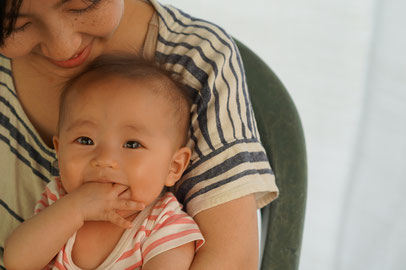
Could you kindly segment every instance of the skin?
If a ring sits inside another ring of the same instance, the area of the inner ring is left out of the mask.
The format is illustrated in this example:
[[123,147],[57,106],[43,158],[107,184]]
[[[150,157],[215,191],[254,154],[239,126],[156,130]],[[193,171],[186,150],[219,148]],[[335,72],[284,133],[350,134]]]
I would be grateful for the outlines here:
[[[5,41],[5,46],[0,48],[2,54],[12,59],[12,65],[14,81],[20,101],[27,115],[46,144],[52,148],[52,137],[57,131],[59,91],[67,79],[81,71],[85,65],[101,54],[122,51],[133,53],[139,51],[144,41],[149,21],[153,13],[153,8],[141,1],[103,0],[94,8],[87,11],[77,12],[85,9],[90,5],[86,1],[78,0],[71,0],[60,6],[56,5],[62,0],[25,0],[19,12],[28,16],[19,18],[16,23],[16,28],[26,27],[16,32]],[[90,55],[82,65],[72,68],[63,68],[55,64],[54,61],[67,60],[79,53],[86,47],[90,47]],[[131,36],[127,33],[137,33]]]
[[[72,251],[72,258],[76,265],[84,269],[94,269],[104,261],[116,245],[125,229],[132,226],[131,222],[143,206],[153,203],[159,196],[163,188],[173,186],[181,177],[188,164],[191,153],[189,148],[180,146],[182,139],[170,117],[172,109],[162,96],[158,96],[151,91],[151,83],[126,79],[118,77],[109,77],[98,80],[91,76],[89,81],[80,80],[66,98],[66,113],[60,127],[59,135],[54,137],[54,143],[57,154],[62,185],[68,194],[30,220],[28,220],[13,233],[6,243],[5,262],[9,269],[34,269],[44,267],[63,246],[73,233],[77,231],[76,241]],[[175,263],[177,269],[189,269],[194,253],[194,242],[170,250],[170,257],[182,261],[184,268]],[[160,254],[146,263],[145,269],[167,269],[167,263],[164,264]],[[41,250],[41,254],[32,254],[33,246],[37,250]],[[52,231],[52,235],[43,236],[44,232]],[[21,257],[26,265],[21,268]],[[168,258],[168,254],[162,253],[163,258]],[[60,223],[57,227],[52,220]],[[119,215],[115,209],[122,210]]]
[[[17,19],[17,27],[21,27],[27,22],[31,23],[25,30],[15,33],[0,50],[3,55],[12,58],[12,66],[15,85],[21,103],[27,115],[47,146],[52,147],[52,137],[57,131],[59,89],[66,79],[72,76],[82,69],[83,65],[78,67],[67,69],[56,66],[51,60],[65,60],[73,56],[83,48],[92,43],[92,49],[89,57],[84,65],[100,54],[116,51],[137,52],[141,47],[144,41],[148,23],[153,13],[153,9],[142,1],[132,0],[102,0],[98,8],[82,13],[73,13],[72,9],[83,8],[83,0],[72,0],[56,8],[55,4],[60,0],[25,0],[20,12],[30,16]],[[253,195],[249,195],[208,209],[201,212],[194,217],[206,238],[206,244],[196,253],[191,269],[257,269],[258,248],[257,227],[256,212],[255,200]],[[229,239],[238,239],[237,243]],[[105,25],[99,29],[98,25]]]

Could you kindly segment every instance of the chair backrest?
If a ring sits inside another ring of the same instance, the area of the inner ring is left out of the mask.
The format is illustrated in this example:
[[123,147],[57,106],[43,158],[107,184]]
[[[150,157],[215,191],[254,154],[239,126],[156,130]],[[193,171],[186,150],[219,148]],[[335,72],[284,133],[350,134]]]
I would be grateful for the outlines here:
[[298,269],[303,230],[306,200],[307,184],[307,164],[305,142],[301,122],[295,106],[284,86],[268,66],[254,53],[244,45],[236,40],[237,45],[241,54],[247,78],[247,82],[261,140],[264,146],[276,178],[276,182],[280,190],[280,195],[276,200],[262,210],[261,215],[269,221],[265,228],[266,234],[261,265],[261,269],[271,269],[275,270],[284,269]]

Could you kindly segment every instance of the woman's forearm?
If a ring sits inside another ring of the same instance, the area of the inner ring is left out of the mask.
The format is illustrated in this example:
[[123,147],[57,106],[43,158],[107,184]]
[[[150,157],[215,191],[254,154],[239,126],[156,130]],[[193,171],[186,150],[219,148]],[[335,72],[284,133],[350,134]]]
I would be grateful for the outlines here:
[[256,204],[253,194],[231,201],[201,212],[194,217],[199,226],[205,238],[205,244],[200,248],[195,256],[191,269],[195,270],[208,269],[247,269],[258,270],[258,234]]
[[75,209],[75,205],[70,199],[68,195],[36,215],[22,223],[10,236],[6,241],[4,255],[4,262],[7,269],[41,269],[47,265],[59,251],[71,236],[83,225],[83,221]]

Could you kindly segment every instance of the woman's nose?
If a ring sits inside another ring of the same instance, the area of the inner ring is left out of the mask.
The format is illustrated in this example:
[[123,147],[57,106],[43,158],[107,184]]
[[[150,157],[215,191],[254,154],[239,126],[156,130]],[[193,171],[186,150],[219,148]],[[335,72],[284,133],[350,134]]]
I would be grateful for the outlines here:
[[82,41],[81,34],[75,30],[75,25],[68,21],[62,19],[58,22],[54,22],[54,24],[49,26],[40,45],[40,49],[43,55],[53,60],[60,61],[67,60],[73,57],[79,52]]

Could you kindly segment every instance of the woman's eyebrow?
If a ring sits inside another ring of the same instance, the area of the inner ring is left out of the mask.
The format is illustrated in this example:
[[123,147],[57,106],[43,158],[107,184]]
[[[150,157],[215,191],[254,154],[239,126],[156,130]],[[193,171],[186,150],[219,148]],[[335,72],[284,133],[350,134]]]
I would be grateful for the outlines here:
[[7,20],[10,20],[15,17],[20,18],[29,17],[29,15],[27,14],[18,13],[17,15],[9,13],[7,13],[5,17],[6,17]]

